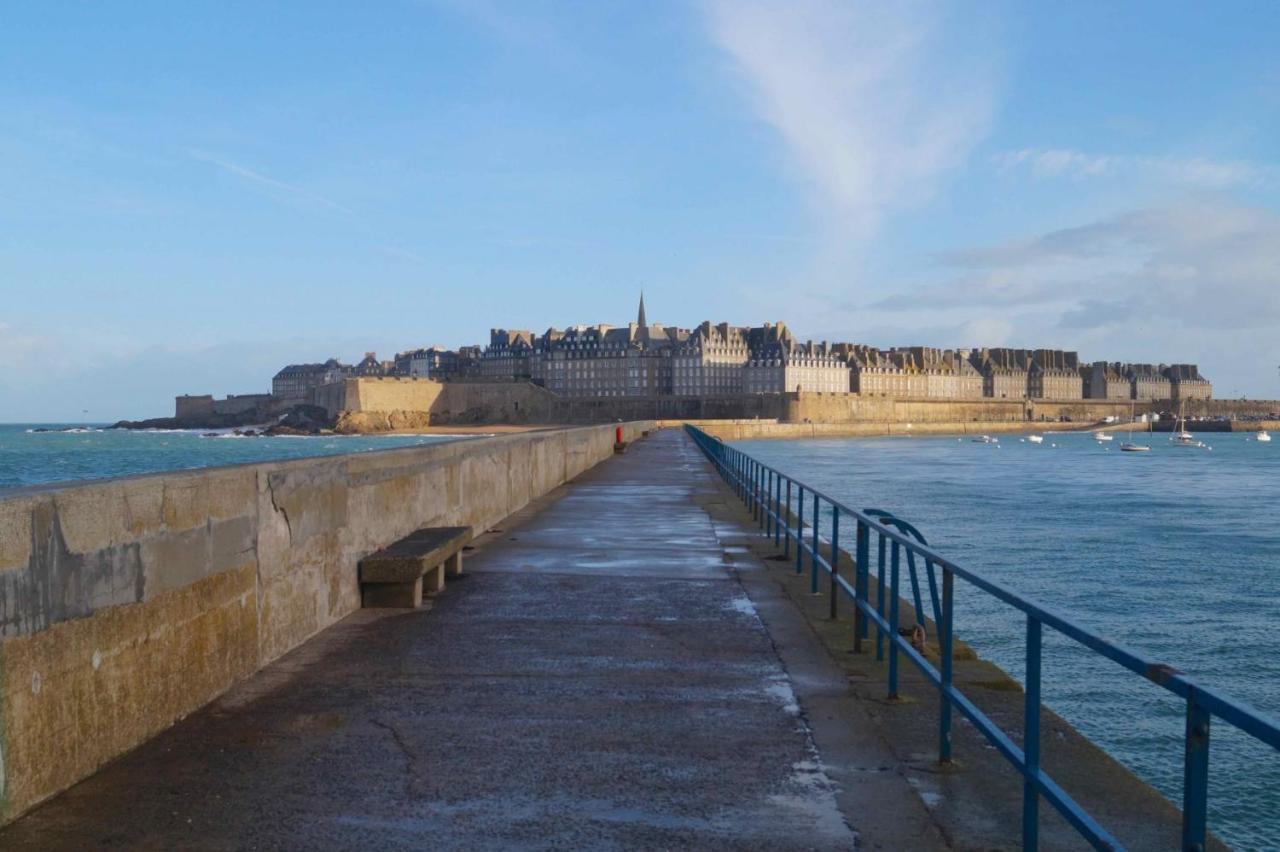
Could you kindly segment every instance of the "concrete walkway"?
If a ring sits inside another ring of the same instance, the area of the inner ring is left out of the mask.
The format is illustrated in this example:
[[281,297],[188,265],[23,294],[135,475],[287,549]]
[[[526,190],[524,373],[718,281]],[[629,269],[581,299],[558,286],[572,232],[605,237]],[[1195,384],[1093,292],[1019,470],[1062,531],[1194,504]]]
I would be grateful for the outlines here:
[[943,844],[918,797],[886,763],[892,757],[860,718],[846,680],[790,601],[782,597],[744,543],[753,530],[695,449],[679,430],[663,430],[524,511],[478,543],[463,576],[424,612],[360,612],[300,648],[192,717],[0,832],[0,848],[557,848],[606,847],[791,848],[932,848]]

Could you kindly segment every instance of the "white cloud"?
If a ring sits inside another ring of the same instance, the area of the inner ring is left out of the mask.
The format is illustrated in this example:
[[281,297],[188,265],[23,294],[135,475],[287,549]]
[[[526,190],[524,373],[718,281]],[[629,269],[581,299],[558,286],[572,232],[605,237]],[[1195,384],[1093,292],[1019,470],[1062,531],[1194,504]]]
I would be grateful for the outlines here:
[[[961,328],[978,322],[971,329],[1007,339],[1017,329],[1016,345],[1078,348],[1084,358],[1199,362],[1223,388],[1274,398],[1275,365],[1280,363],[1280,342],[1274,331],[1280,324],[1280,215],[1273,210],[1241,204],[1217,197],[1202,197],[1126,213],[1076,227],[1047,232],[1031,238],[942,255],[943,280],[873,305],[870,315],[905,326],[913,322],[932,328],[942,319]],[[979,345],[1003,341],[974,339]]]
[[1067,149],[1025,148],[1001,153],[993,158],[997,166],[1005,171],[1028,170],[1034,177],[1043,179],[1064,178],[1075,180],[1109,177],[1130,177],[1160,183],[1207,189],[1224,189],[1230,187],[1266,184],[1280,179],[1280,170],[1270,165],[1202,157],[1144,156],[1093,154]]
[[958,22],[949,20],[939,2],[871,4],[816,0],[783,3],[764,0],[709,0],[707,11],[714,40],[731,58],[747,83],[759,114],[782,135],[795,162],[848,235],[868,236],[889,213],[927,200],[942,175],[962,164],[971,149],[986,134],[995,102],[990,45],[965,44]]
[[297,185],[276,179],[262,173],[222,158],[200,150],[188,150],[188,155],[197,160],[211,164],[233,175],[295,201],[307,202],[348,214],[353,213],[350,209],[328,198]]

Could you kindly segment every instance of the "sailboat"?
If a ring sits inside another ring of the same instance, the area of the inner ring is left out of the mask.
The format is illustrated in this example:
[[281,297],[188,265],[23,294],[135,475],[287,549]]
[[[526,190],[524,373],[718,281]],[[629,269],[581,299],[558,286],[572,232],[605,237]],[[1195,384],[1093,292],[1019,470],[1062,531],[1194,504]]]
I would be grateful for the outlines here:
[[1129,441],[1121,443],[1120,450],[1124,452],[1149,452],[1151,448],[1150,445],[1133,443],[1133,423],[1136,417],[1136,403],[1131,405],[1131,413],[1129,433]]
[[1182,408],[1180,403],[1179,416],[1175,424],[1175,430],[1169,439],[1171,444],[1175,446],[1194,448],[1204,448],[1207,446],[1203,442],[1196,440],[1192,434],[1186,431],[1185,424],[1185,418],[1182,413]]

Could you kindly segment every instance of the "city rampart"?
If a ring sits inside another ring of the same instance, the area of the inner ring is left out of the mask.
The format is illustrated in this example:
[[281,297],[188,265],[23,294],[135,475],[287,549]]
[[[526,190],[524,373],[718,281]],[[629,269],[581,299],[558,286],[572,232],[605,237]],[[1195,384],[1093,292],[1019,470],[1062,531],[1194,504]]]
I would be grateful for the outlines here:
[[[479,532],[613,454],[613,424],[450,442],[404,449],[143,476],[66,486],[23,489],[0,496],[0,822],[8,821],[174,723],[260,668],[360,607],[356,568],[359,558],[421,526],[470,525]],[[634,440],[649,423],[627,423],[626,438]]]

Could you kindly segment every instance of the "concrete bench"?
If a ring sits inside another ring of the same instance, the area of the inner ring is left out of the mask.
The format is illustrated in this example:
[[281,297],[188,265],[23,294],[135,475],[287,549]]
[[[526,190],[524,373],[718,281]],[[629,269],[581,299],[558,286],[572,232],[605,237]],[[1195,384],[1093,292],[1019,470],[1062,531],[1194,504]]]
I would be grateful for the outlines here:
[[453,578],[462,574],[462,548],[472,539],[472,527],[422,528],[359,561],[359,578],[363,608],[388,607],[415,608],[421,605],[424,591],[432,595],[443,590],[446,573]]

